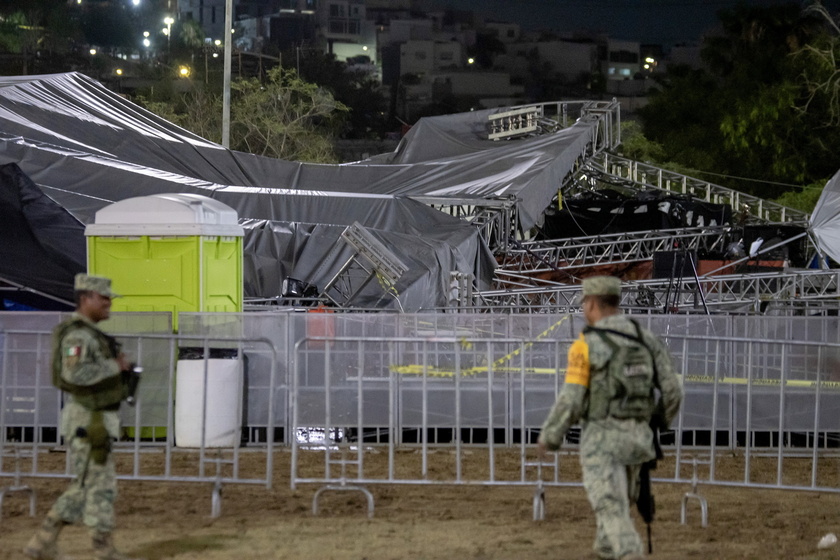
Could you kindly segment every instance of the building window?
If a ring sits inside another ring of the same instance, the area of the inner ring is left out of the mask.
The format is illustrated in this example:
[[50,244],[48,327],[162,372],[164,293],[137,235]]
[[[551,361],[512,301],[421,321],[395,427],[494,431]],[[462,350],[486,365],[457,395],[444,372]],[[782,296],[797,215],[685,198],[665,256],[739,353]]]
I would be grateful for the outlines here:
[[339,4],[330,4],[329,7],[330,13],[330,17],[344,17],[344,6]]
[[507,37],[510,38],[515,38],[515,30],[513,29],[508,29],[507,32]]
[[445,51],[440,53],[439,57],[441,61],[452,61],[454,57],[453,53],[450,51]]

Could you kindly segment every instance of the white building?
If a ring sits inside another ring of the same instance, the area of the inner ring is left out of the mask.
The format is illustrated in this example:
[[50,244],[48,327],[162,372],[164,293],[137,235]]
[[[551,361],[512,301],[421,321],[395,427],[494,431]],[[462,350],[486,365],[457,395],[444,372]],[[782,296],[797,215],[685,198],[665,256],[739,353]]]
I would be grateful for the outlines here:
[[641,65],[640,44],[636,42],[608,39],[607,42],[607,55],[606,59],[603,63],[603,72],[608,80],[622,80],[634,78],[642,69]]

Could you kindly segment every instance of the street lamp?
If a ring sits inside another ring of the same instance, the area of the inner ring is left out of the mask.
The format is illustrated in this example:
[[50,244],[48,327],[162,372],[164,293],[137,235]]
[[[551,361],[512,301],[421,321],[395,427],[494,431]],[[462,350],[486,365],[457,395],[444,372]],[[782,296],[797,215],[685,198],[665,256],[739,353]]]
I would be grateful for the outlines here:
[[166,16],[163,20],[167,27],[163,31],[167,38],[167,61],[171,55],[171,27],[175,20],[170,16]]

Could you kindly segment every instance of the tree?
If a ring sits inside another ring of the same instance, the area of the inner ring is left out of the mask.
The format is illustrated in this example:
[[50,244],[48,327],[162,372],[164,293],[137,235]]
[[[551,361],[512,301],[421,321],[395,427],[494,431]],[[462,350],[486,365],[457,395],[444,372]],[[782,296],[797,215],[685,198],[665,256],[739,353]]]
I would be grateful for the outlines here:
[[813,183],[802,188],[786,192],[776,200],[779,204],[809,213],[813,212],[824,188],[826,182]]
[[17,56],[21,63],[7,66],[3,70],[10,73],[21,73],[25,75],[33,72],[46,73],[63,70],[64,64],[55,64],[51,59],[57,55],[62,56],[68,52],[72,41],[79,37],[77,22],[71,17],[66,3],[54,0],[31,0],[24,2],[17,0],[7,0],[0,8],[0,53],[9,53]]
[[[332,150],[332,137],[340,125],[341,115],[347,111],[347,107],[334,99],[330,93],[314,84],[303,81],[295,71],[277,67],[268,71],[266,79],[262,82],[256,78],[234,80],[231,86],[231,116],[230,145],[231,149],[287,160],[329,163],[338,162]],[[194,84],[194,89],[173,102],[165,101],[140,100],[147,109],[209,140],[221,142],[222,95],[208,92],[199,84]]]
[[831,124],[831,115],[824,110],[827,99],[815,84],[831,80],[828,66],[815,49],[818,44],[825,47],[830,26],[812,10],[801,11],[794,5],[764,7],[743,6],[720,13],[724,33],[706,40],[702,53],[707,69],[670,68],[661,83],[662,91],[651,95],[649,105],[641,111],[645,136],[663,146],[666,159],[699,169],[737,177],[748,177],[763,181],[759,187],[733,178],[720,180],[725,185],[768,198],[778,196],[784,188],[781,184],[817,183],[836,171],[837,163],[832,151],[840,139],[840,130]]
[[237,81],[232,87],[237,103],[231,106],[231,138],[235,136],[245,151],[277,158],[321,162],[337,162],[332,147],[331,137],[339,127],[338,114],[349,110],[345,105],[335,100],[329,92],[315,84],[303,81],[296,72],[278,67],[268,71],[266,83],[262,83],[255,78]]
[[341,136],[352,138],[381,138],[388,129],[386,115],[387,103],[378,83],[369,73],[349,69],[347,64],[336,59],[334,55],[314,50],[306,50],[299,53],[295,51],[285,51],[281,56],[287,67],[299,67],[300,77],[308,82],[315,83],[329,91],[335,99],[347,107],[348,115]]

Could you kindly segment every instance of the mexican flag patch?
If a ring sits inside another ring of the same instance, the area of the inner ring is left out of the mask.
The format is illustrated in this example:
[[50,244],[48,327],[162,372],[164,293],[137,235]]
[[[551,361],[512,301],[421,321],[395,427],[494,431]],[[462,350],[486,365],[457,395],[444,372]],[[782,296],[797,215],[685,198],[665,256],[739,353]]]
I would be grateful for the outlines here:
[[70,346],[72,347],[67,347],[65,352],[65,356],[70,357],[75,357],[80,355],[81,353],[81,346]]

